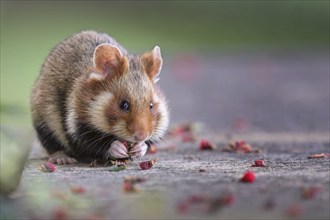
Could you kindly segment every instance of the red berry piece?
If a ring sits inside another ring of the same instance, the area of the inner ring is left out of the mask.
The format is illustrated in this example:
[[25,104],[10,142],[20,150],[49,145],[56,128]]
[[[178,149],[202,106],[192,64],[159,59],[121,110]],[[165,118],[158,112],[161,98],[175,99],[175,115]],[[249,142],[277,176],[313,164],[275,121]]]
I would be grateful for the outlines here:
[[86,189],[84,187],[80,186],[74,186],[72,187],[71,188],[71,192],[75,194],[82,194],[86,192]]
[[62,208],[60,208],[56,209],[53,213],[53,218],[51,219],[58,220],[64,220],[68,219],[68,211],[66,209]]
[[151,167],[155,164],[156,160],[157,159],[155,159],[148,161],[144,161],[140,163],[140,168],[143,170],[149,170],[147,169],[153,168]]
[[184,202],[180,202],[177,206],[177,209],[179,213],[184,214],[188,212],[189,208],[189,206],[187,202],[183,201]]
[[39,170],[43,172],[54,172],[56,169],[55,165],[49,162],[46,163],[41,165],[40,164]]
[[305,199],[311,199],[315,198],[317,194],[321,191],[321,187],[313,186],[309,187],[307,187],[302,189],[302,197]]
[[196,195],[191,195],[188,199],[189,203],[199,203],[204,202],[208,199],[204,196]]
[[264,160],[256,160],[255,159],[254,164],[250,165],[253,167],[266,167]]
[[214,144],[213,144],[206,140],[201,140],[199,146],[200,150],[214,150],[215,148]]
[[247,171],[243,176],[241,179],[241,182],[252,183],[255,181],[255,174],[251,171]]
[[223,201],[224,205],[229,206],[233,204],[235,200],[233,195],[231,194],[227,194],[223,196]]
[[295,204],[291,204],[293,205],[290,205],[286,211],[287,215],[290,217],[298,217],[302,215],[302,210],[300,206],[301,205]]
[[124,183],[123,188],[125,192],[136,192],[136,187],[135,189],[134,183],[130,182],[132,181],[126,181],[125,179]]

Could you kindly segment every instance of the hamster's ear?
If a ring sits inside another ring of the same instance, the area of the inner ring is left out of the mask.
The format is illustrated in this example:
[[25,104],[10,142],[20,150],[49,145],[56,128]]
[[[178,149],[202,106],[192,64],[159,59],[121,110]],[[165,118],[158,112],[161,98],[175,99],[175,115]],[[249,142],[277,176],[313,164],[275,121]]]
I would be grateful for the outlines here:
[[111,44],[106,43],[98,45],[95,49],[93,59],[94,69],[95,67],[96,72],[94,72],[89,76],[92,78],[100,79],[104,79],[109,75],[118,74],[122,74],[127,67],[127,63],[128,63],[126,58],[122,53],[119,48]]
[[145,71],[153,82],[157,82],[159,79],[158,77],[162,67],[162,64],[163,60],[162,60],[160,48],[157,46],[155,46],[153,50],[144,54],[141,59],[141,62],[143,67]]

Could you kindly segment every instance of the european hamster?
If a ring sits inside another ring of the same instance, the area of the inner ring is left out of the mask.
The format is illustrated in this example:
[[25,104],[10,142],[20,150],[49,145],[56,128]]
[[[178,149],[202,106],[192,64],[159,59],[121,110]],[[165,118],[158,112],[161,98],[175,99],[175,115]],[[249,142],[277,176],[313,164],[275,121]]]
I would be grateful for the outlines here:
[[131,157],[141,157],[146,154],[149,144],[161,140],[168,126],[169,120],[168,107],[164,96],[157,85],[163,61],[161,55],[160,49],[157,45],[152,51],[139,55],[132,55],[114,39],[106,34],[93,31],[84,31],[73,35],[57,45],[50,53],[43,64],[40,74],[33,87],[31,97],[31,104],[32,122],[38,138],[49,154],[49,161],[58,164],[71,164],[80,161],[119,159]]

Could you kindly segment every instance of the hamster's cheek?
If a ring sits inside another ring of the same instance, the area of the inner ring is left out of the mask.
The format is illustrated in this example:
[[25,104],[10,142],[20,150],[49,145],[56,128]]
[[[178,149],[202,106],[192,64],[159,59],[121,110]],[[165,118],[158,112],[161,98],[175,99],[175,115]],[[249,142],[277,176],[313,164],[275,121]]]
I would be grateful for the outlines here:
[[129,157],[127,150],[127,147],[121,142],[117,140],[113,142],[112,143],[110,149],[108,151],[108,158],[111,157],[118,158],[116,159],[125,158]]
[[146,143],[144,142],[138,142],[140,143],[136,143],[130,150],[128,154],[132,157],[142,157],[146,154],[148,147]]

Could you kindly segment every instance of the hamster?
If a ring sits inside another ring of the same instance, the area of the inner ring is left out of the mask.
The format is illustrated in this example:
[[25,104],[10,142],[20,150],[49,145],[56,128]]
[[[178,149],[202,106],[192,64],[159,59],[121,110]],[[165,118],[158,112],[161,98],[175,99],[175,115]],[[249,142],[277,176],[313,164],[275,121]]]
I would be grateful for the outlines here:
[[163,137],[167,129],[169,121],[169,113],[166,99],[157,84],[163,61],[161,55],[160,49],[157,45],[153,50],[140,55],[129,54],[126,49],[110,36],[106,34],[93,31],[84,31],[73,35],[57,45],[50,53],[43,64],[40,74],[33,87],[31,95],[31,111],[33,127],[41,144],[48,153],[50,162],[60,164],[73,164],[79,161],[122,159],[132,157],[141,157],[146,154],[148,147],[150,143],[157,142]]

